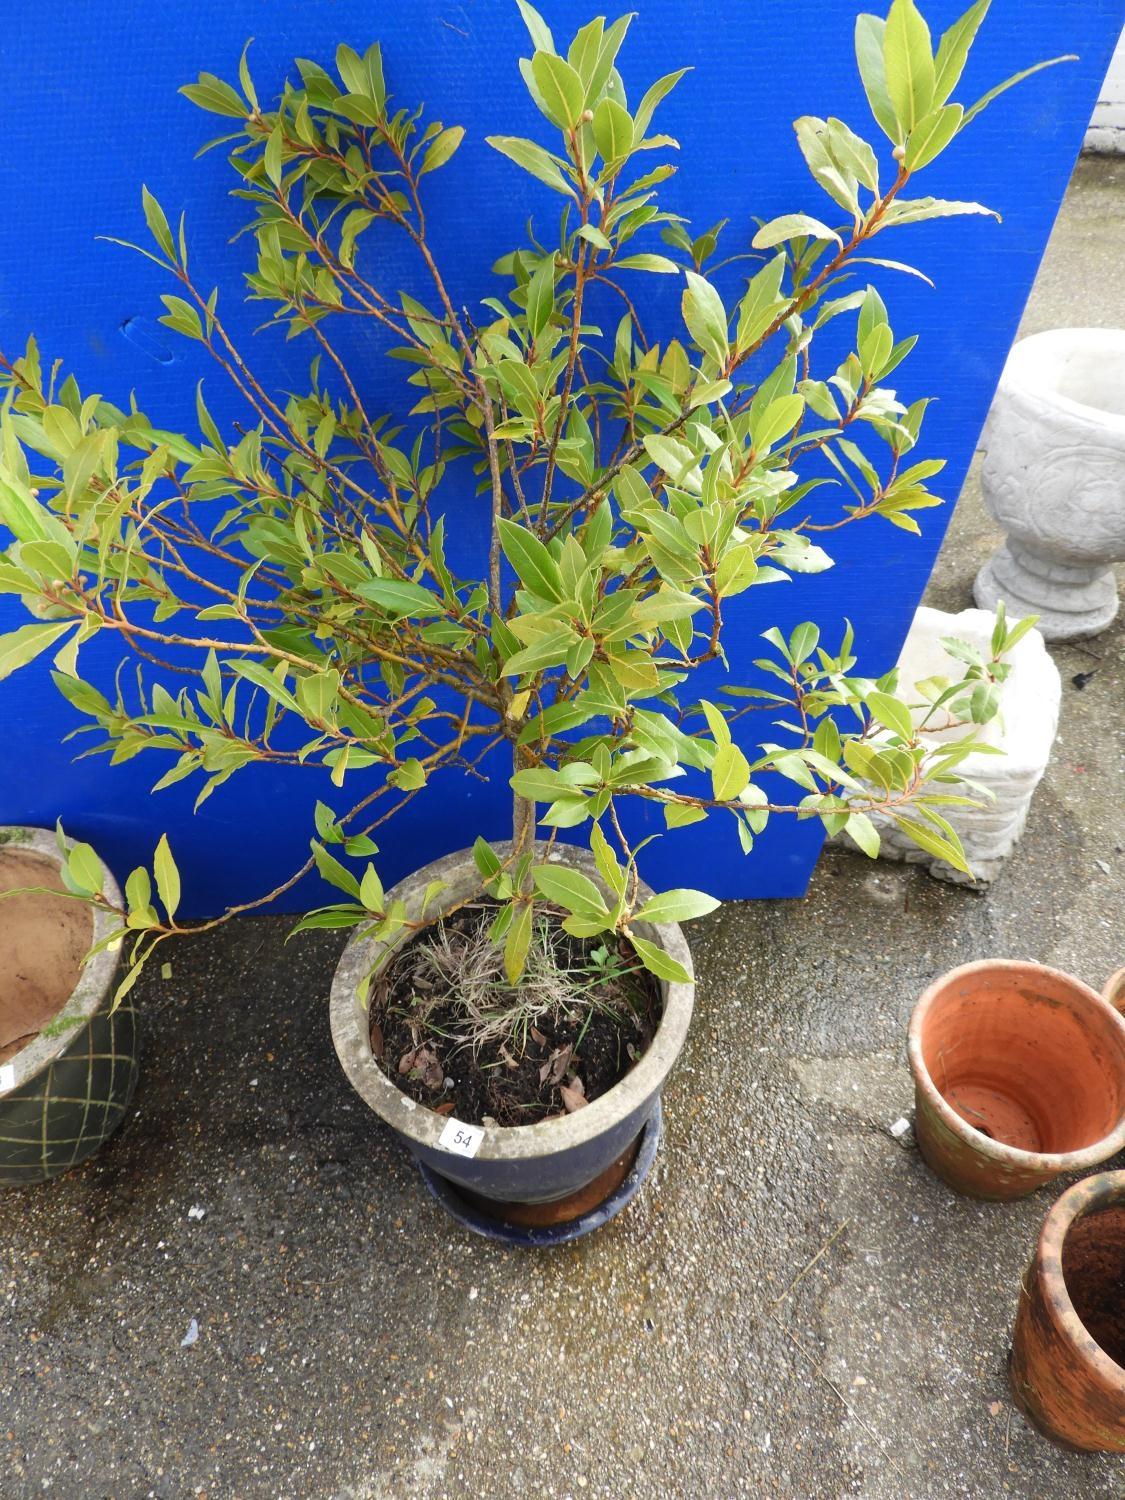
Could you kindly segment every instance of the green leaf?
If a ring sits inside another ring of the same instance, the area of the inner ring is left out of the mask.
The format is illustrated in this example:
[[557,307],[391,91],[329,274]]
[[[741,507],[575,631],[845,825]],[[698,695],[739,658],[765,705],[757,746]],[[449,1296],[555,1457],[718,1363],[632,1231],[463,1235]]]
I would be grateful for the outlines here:
[[386,93],[380,46],[376,43],[369,48],[362,58],[349,46],[342,44],[337,48],[336,57],[337,69],[349,93],[372,101],[380,113],[385,109]]
[[655,923],[677,923],[692,920],[708,914],[718,908],[721,902],[705,893],[690,889],[673,889],[656,895],[648,901],[634,915],[635,920],[643,920]]
[[935,855],[972,878],[973,873],[958,839],[954,842],[941,836],[936,830],[920,822],[899,814],[891,813],[893,821],[912,841],[927,852]]
[[614,262],[614,269],[632,269],[665,274],[678,274],[682,268],[679,264],[662,255],[653,253],[639,253],[619,259]]
[[960,104],[945,104],[924,117],[911,132],[907,144],[904,164],[908,170],[915,171],[922,169],[935,159],[957,133],[962,123],[963,111]]
[[176,261],[174,240],[166,217],[159,203],[146,187],[142,185],[142,205],[147,226],[154,239],[172,262]]
[[525,903],[517,909],[508,929],[504,945],[504,968],[509,984],[515,987],[522,976],[530,943],[532,929],[533,909],[529,903]]
[[526,26],[535,49],[543,52],[554,53],[556,49],[550,28],[539,13],[525,0],[515,0]]
[[878,161],[873,147],[849,128],[845,123],[834,117],[829,117],[827,124],[827,145],[833,156],[840,165],[850,170],[857,180],[874,193],[879,193],[879,176]]
[[768,248],[798,237],[808,236],[818,240],[829,241],[842,245],[842,240],[838,233],[817,219],[802,213],[781,215],[761,226],[753,237],[752,246],[759,249]]
[[182,86],[178,91],[199,107],[209,112],[245,120],[249,114],[247,106],[232,86],[210,73],[201,72],[196,83]]
[[681,964],[670,956],[663,948],[630,932],[629,940],[645,968],[659,978],[668,982],[691,983],[691,977]]
[[607,163],[624,159],[632,149],[634,140],[633,121],[625,108],[615,100],[607,96],[598,105],[594,113],[593,128],[595,143],[598,150]]
[[279,187],[282,179],[284,143],[282,127],[279,123],[268,135],[263,154],[263,163],[267,178],[275,187]]
[[439,168],[447,163],[459,148],[465,133],[464,128],[460,126],[453,126],[442,131],[431,144],[425,154],[417,174],[419,178],[429,172]]
[[880,835],[869,817],[860,811],[848,815],[844,830],[862,852],[872,858],[877,858],[880,848]]
[[170,921],[174,919],[180,901],[181,891],[180,876],[171,851],[166,834],[162,834],[157,844],[154,856],[154,872],[158,894]]
[[74,625],[72,620],[51,624],[29,624],[0,637],[0,681],[31,661]]
[[1013,75],[991,89],[966,111],[961,125],[965,126],[998,97],[1012,87],[1038,72],[1061,63],[1079,60],[1077,54],[1066,54],[1042,61]]
[[397,766],[388,776],[388,782],[402,790],[408,791],[417,790],[424,786],[427,780],[425,768],[417,758],[411,757]]
[[975,36],[989,8],[991,0],[978,0],[941,35],[935,61],[934,104],[944,104],[959,81]]
[[531,70],[542,100],[543,110],[552,122],[565,130],[571,129],[579,123],[584,107],[585,89],[581,78],[575,69],[565,60],[553,53],[536,52],[531,61]]
[[890,730],[908,742],[913,740],[915,731],[911,714],[907,706],[888,694],[873,691],[865,699],[866,705],[874,716]]
[[132,871],[126,881],[125,888],[126,905],[129,913],[147,913],[151,905],[152,892],[149,874],[145,866],[139,866]]
[[906,199],[898,198],[888,205],[881,220],[880,227],[918,222],[933,218],[964,215],[987,215],[999,220],[1000,216],[996,211],[977,203],[924,197],[917,199]]
[[96,895],[101,892],[104,880],[103,868],[97,855],[89,844],[79,842],[72,845],[67,853],[67,872],[78,889]]
[[737,798],[745,788],[749,780],[750,773],[748,761],[742,751],[732,743],[719,744],[711,769],[713,794],[716,801],[725,802]]
[[814,178],[838,204],[853,213],[858,211],[857,181],[855,176],[836,159],[830,149],[827,136],[828,129],[826,121],[813,116],[802,116],[793,123],[799,146]]
[[713,286],[702,276],[692,271],[685,271],[687,286],[682,296],[682,313],[685,323],[697,344],[714,358],[721,366],[725,366],[729,356],[727,315],[721,298]]
[[547,548],[539,538],[514,521],[502,517],[498,523],[501,545],[507,559],[526,588],[538,597],[556,601],[562,600],[565,596],[559,569]]
[[609,912],[601,892],[593,881],[579,871],[562,865],[544,865],[533,868],[532,877],[536,888],[543,897],[570,912],[581,915],[600,916]]
[[385,897],[383,887],[374,866],[368,863],[360,884],[359,891],[360,899],[369,912],[379,913],[383,911]]
[[314,840],[311,844],[315,864],[322,878],[330,884],[356,899],[360,899],[360,884],[353,873],[332,856],[324,847]]
[[502,863],[491,847],[482,837],[478,836],[472,850],[474,861],[483,880],[489,882],[496,878],[502,871]]
[[559,164],[554,157],[538,144],[526,139],[503,136],[488,136],[486,141],[491,147],[507,157],[549,187],[565,195],[573,196],[573,189],[564,176]]
[[903,132],[898,120],[887,88],[884,49],[886,23],[882,18],[869,14],[861,14],[857,19],[855,29],[855,51],[861,77],[870,108],[877,123],[892,142],[899,144],[903,141]]
[[368,580],[356,587],[354,592],[377,604],[391,616],[412,616],[421,618],[440,615],[445,612],[442,603],[431,591],[411,581],[386,578]]
[[658,79],[645,93],[634,114],[635,132],[636,139],[644,138],[656,108],[690,69],[685,68],[673,72]]
[[526,308],[529,328],[533,338],[538,338],[549,322],[554,310],[554,282],[555,268],[553,255],[547,255],[541,260],[528,285]]
[[912,0],[893,0],[887,19],[884,37],[884,62],[887,90],[897,118],[905,131],[910,132],[931,110],[934,95],[935,69],[928,26]]
[[250,38],[244,45],[239,64],[239,74],[240,82],[247,100],[254,109],[258,109],[258,100],[251,76],[249,71],[247,53],[254,38]]

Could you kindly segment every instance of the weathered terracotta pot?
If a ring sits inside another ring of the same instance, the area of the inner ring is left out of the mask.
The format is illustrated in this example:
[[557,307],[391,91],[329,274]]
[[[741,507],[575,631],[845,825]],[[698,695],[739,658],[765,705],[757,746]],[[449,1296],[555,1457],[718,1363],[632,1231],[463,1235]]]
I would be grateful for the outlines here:
[[1074,1449],[1125,1453],[1125,1171],[1089,1177],[1064,1193],[1047,1216],[1034,1256],[1022,1282],[1009,1369],[1012,1392],[1018,1406],[1048,1436]]
[[916,1093],[916,1138],[925,1161],[956,1191],[980,1198],[1009,1199],[1029,1194],[1063,1172],[1082,1171],[1100,1164],[1125,1146],[1125,1019],[1105,997],[1069,975],[1033,962],[991,959],[955,968],[933,983],[920,998],[910,1021],[908,1046]]

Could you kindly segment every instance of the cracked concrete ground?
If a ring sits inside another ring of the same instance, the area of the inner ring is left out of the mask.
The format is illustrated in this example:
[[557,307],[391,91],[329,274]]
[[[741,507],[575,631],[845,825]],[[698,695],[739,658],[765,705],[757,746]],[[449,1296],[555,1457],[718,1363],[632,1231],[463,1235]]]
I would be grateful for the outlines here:
[[[915,996],[938,971],[971,958],[1002,954],[1045,959],[1096,985],[1125,958],[1122,687],[1125,626],[1055,652],[1064,680],[1063,732],[1016,858],[985,897],[942,886],[917,870],[834,851],[823,858],[806,902],[731,905],[694,928],[699,1015],[667,1094],[667,1138],[644,1195],[603,1233],[567,1250],[515,1255],[461,1234],[426,1197],[412,1168],[347,1086],[330,1048],[325,1000],[338,942],[324,933],[284,947],[285,921],[250,921],[183,949],[172,983],[149,982],[143,1076],[135,1115],[98,1159],[51,1186],[5,1195],[0,1216],[0,1493],[7,1500],[49,1493],[67,1500],[204,1497],[214,1500],[508,1500],[517,1497],[825,1497],[1077,1500],[1125,1495],[1125,1460],[1065,1454],[1043,1442],[1009,1406],[1004,1367],[1020,1275],[1054,1191],[1011,1205],[981,1205],[950,1194],[888,1127],[912,1108],[903,1032]],[[1078,171],[1024,327],[1088,321],[1125,324],[1125,164],[1086,163]],[[996,541],[970,479],[928,597],[948,610],[967,605],[972,575]],[[193,1317],[199,1341],[180,1346]]]

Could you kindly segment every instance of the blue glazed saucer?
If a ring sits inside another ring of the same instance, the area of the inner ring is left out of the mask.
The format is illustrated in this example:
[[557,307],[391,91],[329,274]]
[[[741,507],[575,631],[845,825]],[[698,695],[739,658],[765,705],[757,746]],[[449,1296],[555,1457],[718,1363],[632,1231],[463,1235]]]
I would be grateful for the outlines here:
[[660,1139],[662,1124],[662,1109],[659,1097],[641,1136],[636,1158],[628,1174],[616,1189],[599,1205],[573,1220],[549,1226],[526,1226],[514,1224],[492,1217],[465,1198],[454,1184],[421,1162],[416,1163],[430,1194],[458,1223],[487,1239],[505,1244],[527,1248],[550,1247],[572,1242],[599,1229],[623,1210],[637,1194],[652,1169]]

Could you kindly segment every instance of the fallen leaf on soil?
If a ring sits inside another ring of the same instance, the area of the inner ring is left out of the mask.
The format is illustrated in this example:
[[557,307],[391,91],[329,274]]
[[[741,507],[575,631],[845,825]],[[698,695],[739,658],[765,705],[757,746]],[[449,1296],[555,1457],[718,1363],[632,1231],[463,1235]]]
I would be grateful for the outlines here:
[[385,1045],[382,1030],[377,1022],[372,1022],[370,1035],[373,1054],[378,1061],[383,1061],[385,1054]]
[[561,1082],[567,1070],[573,1049],[570,1044],[562,1048],[555,1049],[547,1060],[540,1068],[539,1079],[541,1084],[546,1083],[553,1085]]
[[416,1076],[427,1088],[442,1088],[444,1084],[444,1070],[432,1049],[422,1046],[402,1055],[399,1061],[398,1070],[400,1074]]
[[534,1026],[530,1026],[530,1035],[535,1040],[538,1045],[545,1045],[547,1040],[546,1036]]
[[572,1083],[560,1083],[559,1092],[567,1113],[574,1112],[588,1104],[583,1083],[581,1077],[575,1076]]

